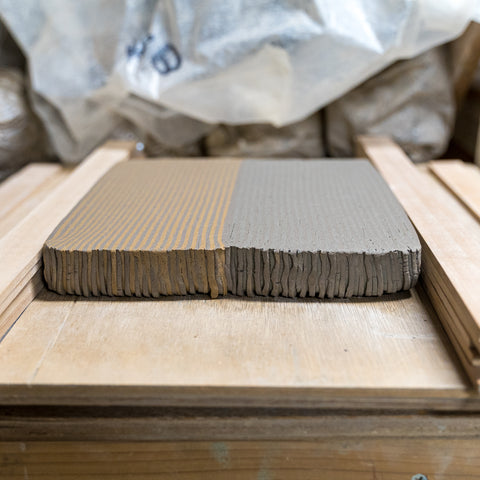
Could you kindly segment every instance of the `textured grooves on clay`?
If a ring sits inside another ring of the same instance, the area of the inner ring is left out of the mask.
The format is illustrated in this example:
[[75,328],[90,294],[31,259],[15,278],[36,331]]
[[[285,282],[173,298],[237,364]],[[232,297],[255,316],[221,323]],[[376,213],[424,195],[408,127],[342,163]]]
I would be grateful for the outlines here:
[[276,296],[291,297],[346,298],[354,296],[377,296],[409,289],[415,285],[419,274],[420,256],[418,251],[410,255],[399,252],[382,255],[350,254],[307,252],[291,253],[232,247],[207,251],[129,252],[115,251],[71,252],[45,247],[44,252],[45,266],[45,278],[50,288],[61,294],[154,297],[169,295],[208,294],[214,298],[229,293],[241,296]]
[[108,172],[57,227],[44,245],[44,275],[49,288],[62,294],[159,297],[165,295],[209,294],[213,297],[230,293],[243,296],[317,297],[322,298],[381,295],[411,288],[417,281],[420,265],[420,244],[411,224],[390,190],[368,162],[360,160],[297,161],[293,160],[148,160],[122,163]]
[[225,276],[225,251],[221,249],[212,250],[156,252],[134,252],[112,251],[72,252],[46,247],[43,251],[45,266],[44,275],[49,288],[61,294],[73,294],[87,296],[97,296],[101,295],[116,296],[158,297],[168,295],[208,294],[214,297],[227,294],[227,282]]
[[410,255],[400,252],[382,255],[325,253],[313,252],[289,252],[263,251],[256,249],[241,249],[232,247],[225,251],[227,287],[229,292],[242,296],[272,296],[295,297],[342,298],[356,296],[377,296],[409,289],[414,286],[418,278],[420,267],[420,252],[414,252]]

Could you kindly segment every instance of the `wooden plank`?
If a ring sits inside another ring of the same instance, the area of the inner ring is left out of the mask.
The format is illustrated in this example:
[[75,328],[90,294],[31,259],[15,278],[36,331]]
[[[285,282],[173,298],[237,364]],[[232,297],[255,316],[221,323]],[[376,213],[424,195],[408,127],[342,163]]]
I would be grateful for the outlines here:
[[480,419],[479,415],[451,414],[426,414],[420,411],[407,411],[403,413],[375,412],[353,409],[343,410],[256,408],[196,408],[102,407],[22,406],[3,407],[0,416],[0,441],[78,441],[187,441],[208,441],[262,440],[301,441],[343,437],[384,438],[480,438]]
[[52,163],[31,163],[9,177],[0,184],[0,217],[5,217],[13,209],[20,204],[41,185],[59,172],[63,170],[61,165]]
[[[0,400],[4,403],[122,404],[187,405],[218,406],[225,405],[300,406],[349,404],[353,399],[365,407],[410,408],[414,405],[445,408],[454,408],[472,401],[472,408],[479,408],[478,401],[471,394],[436,319],[416,290],[372,300],[361,299],[322,301],[268,300],[229,298],[213,301],[206,298],[177,298],[152,301],[145,299],[64,297],[45,291],[30,305],[0,344]],[[29,344],[29,356],[24,355],[24,344]]]
[[[443,325],[466,373],[471,380],[475,383],[480,376],[478,364],[478,352],[472,345],[469,338],[463,344],[460,333],[463,332],[463,327],[458,328],[457,322],[444,321]],[[433,304],[441,318],[454,320],[458,318],[448,301],[443,295],[438,293],[435,289],[439,284],[435,285],[430,282],[423,282]]]
[[[25,217],[65,179],[71,173],[71,169],[55,163],[31,163],[10,177],[0,185],[0,237],[7,233]],[[44,285],[42,272],[38,271],[21,291],[16,302],[12,302],[0,316],[0,340],[33,298],[40,292]]]
[[[456,313],[456,318],[460,320],[471,341],[478,350],[480,343],[480,298],[476,287],[480,282],[480,260],[478,256],[480,249],[480,225],[445,189],[432,178],[418,170],[399,147],[388,138],[374,137],[360,137],[358,141],[360,152],[368,157],[384,177],[403,206],[416,228],[422,242],[422,267],[426,284],[433,282],[437,284],[436,292],[442,292],[448,296],[448,302]],[[455,332],[454,324],[450,316],[440,315],[440,320]],[[470,345],[461,345],[463,352],[458,352],[461,358],[467,354]],[[478,377],[471,379],[478,386]]]
[[59,164],[49,163],[33,163],[28,165],[18,172],[10,177],[0,185],[0,237],[6,234],[22,220],[60,183],[71,173],[71,170]]
[[476,219],[480,221],[480,170],[475,164],[468,164],[459,160],[440,160],[438,161],[433,161],[429,163],[429,168],[434,174],[457,198],[470,212]]
[[[100,177],[113,165],[118,162],[129,158],[133,145],[125,142],[110,142],[90,155],[82,164],[26,217],[9,232],[0,239],[0,258],[2,258],[2,268],[0,272],[0,315],[8,308],[40,268],[41,262],[41,251],[45,240],[60,221]],[[22,296],[22,304],[25,308],[33,298]]]
[[0,341],[6,335],[13,324],[36,296],[41,292],[44,287],[44,282],[41,270],[39,270],[23,288],[17,296],[0,315]]
[[478,477],[480,440],[476,438],[469,439],[455,438],[438,439],[434,438],[345,438],[340,437],[313,441],[295,442],[279,441],[151,442],[132,443],[86,442],[32,442],[0,443],[0,454],[3,460],[0,470],[0,479],[23,480],[27,478],[42,480],[74,478],[78,480],[97,478],[113,478],[134,480],[175,479],[188,480],[193,479],[236,480],[254,478],[262,480],[276,479],[335,480],[370,480],[374,479],[391,480],[409,480],[416,474],[424,474],[428,479],[443,480],[468,480]]

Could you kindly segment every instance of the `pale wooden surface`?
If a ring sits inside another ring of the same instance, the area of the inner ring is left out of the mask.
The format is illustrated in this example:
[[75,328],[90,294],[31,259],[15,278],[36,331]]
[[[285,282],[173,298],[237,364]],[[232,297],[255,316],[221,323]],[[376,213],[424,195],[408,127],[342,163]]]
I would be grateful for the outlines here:
[[[418,472],[432,479],[466,479],[478,477],[479,425],[477,416],[441,413],[426,415],[421,410],[479,411],[478,395],[470,391],[426,298],[414,291],[398,301],[270,302],[226,298],[228,309],[217,301],[202,299],[144,302],[104,300],[90,301],[71,299],[43,292],[0,343],[0,401],[11,403],[56,404],[60,407],[3,406],[0,412],[0,437],[24,441],[0,443],[0,479],[102,479],[108,477],[138,480],[170,478],[247,479],[409,479]],[[243,409],[195,410],[188,406],[197,403],[207,406],[238,405]],[[231,374],[228,386],[198,386],[201,381],[219,381]],[[31,442],[42,439],[96,439],[92,442]],[[132,405],[181,404],[177,410]],[[179,372],[192,383],[188,388],[172,376]],[[263,385],[265,378],[268,387],[238,387],[242,382]],[[127,405],[124,411],[116,407],[98,407],[98,403]],[[272,408],[283,404],[292,406],[291,412]],[[405,409],[405,413],[386,414],[386,409]],[[242,408],[256,404],[270,407],[258,410]],[[69,408],[68,404],[93,404],[89,407]],[[366,413],[371,407],[382,410],[382,414]],[[212,322],[221,326],[214,336]],[[159,384],[161,379],[175,386]],[[258,441],[232,441],[252,438]]]
[[[426,299],[415,290],[408,294],[373,300],[327,301],[251,300],[232,297],[214,301],[200,297],[152,301],[146,300],[105,298],[90,300],[74,297],[63,297],[44,291],[23,314],[0,344],[0,400],[6,403],[37,403],[147,405],[254,405],[346,407],[355,399],[355,405],[362,408],[461,408],[478,409],[478,399],[469,389],[448,343]],[[10,315],[11,320],[19,313],[16,309]],[[25,356],[25,344],[30,352]]]
[[26,216],[60,183],[71,173],[71,170],[59,164],[51,163],[33,163],[28,165],[10,177],[0,184],[0,237],[6,234]]
[[316,441],[292,442],[283,441],[260,442],[249,441],[227,442],[147,442],[141,443],[71,442],[30,442],[0,443],[0,453],[3,463],[0,467],[0,479],[5,480],[71,480],[98,480],[108,478],[135,480],[173,479],[188,480],[198,479],[231,480],[247,479],[268,480],[282,479],[293,480],[410,480],[413,475],[422,473],[430,480],[469,480],[477,478],[480,466],[480,439],[475,439],[347,438],[340,437]]
[[477,220],[480,220],[480,170],[478,166],[474,164],[468,164],[459,160],[438,160],[429,163],[429,168],[433,173],[456,197],[470,212]]
[[[115,163],[129,158],[133,145],[122,142],[112,142],[97,150],[85,160],[82,164],[19,223],[0,239],[0,257],[2,261],[2,267],[0,273],[0,323],[5,325],[6,321],[1,316],[40,269],[41,263],[41,253],[43,244],[48,236],[58,223],[83,196],[103,173]],[[32,298],[22,297],[25,308]]]
[[[137,402],[165,404],[176,399],[185,404],[233,404],[259,404],[270,405],[285,400],[285,404],[341,405],[353,394],[364,407],[381,404],[398,407],[402,402],[410,408],[426,397],[440,399],[438,406],[450,408],[466,400],[475,402],[432,313],[427,310],[415,292],[398,300],[310,302],[240,300],[233,298],[213,302],[206,299],[182,299],[157,301],[113,300],[88,301],[44,292],[24,314],[0,345],[0,380],[4,386],[0,394],[6,402],[55,402],[56,397],[70,403],[96,402],[113,403]],[[24,344],[29,344],[29,356],[23,354]],[[217,329],[211,329],[211,322],[215,322]]]
[[150,300],[67,297],[44,291],[26,310],[0,344],[0,395],[2,401],[26,403],[35,399],[38,393],[33,387],[48,386],[48,401],[52,402],[75,385],[78,396],[72,401],[82,403],[84,398],[94,399],[98,391],[95,387],[108,387],[102,398],[115,405],[140,387],[142,401],[176,404],[185,394],[192,404],[221,406],[222,400],[214,395],[226,391],[246,404],[258,403],[272,405],[293,402],[314,405],[316,396],[331,392],[340,397],[347,395],[400,397],[451,396],[462,402],[468,395],[468,388],[434,315],[425,308],[416,291],[375,300],[325,301],[264,300],[229,298],[219,300],[197,299]]
[[480,297],[477,287],[480,283],[480,224],[434,177],[416,168],[402,150],[391,140],[385,137],[359,137],[360,152],[369,158],[385,179],[409,216],[417,231],[422,243],[422,277],[428,294],[436,306],[441,319],[449,333],[467,373],[474,384],[478,385],[480,377]]

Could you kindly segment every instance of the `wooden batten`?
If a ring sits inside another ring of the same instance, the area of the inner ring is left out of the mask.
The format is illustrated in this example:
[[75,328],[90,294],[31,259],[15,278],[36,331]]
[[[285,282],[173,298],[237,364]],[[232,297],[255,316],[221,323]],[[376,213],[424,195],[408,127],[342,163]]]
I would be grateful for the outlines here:
[[26,166],[0,184],[0,238],[6,234],[27,216],[42,201],[71,173],[70,169],[58,163],[31,163]]
[[477,291],[480,280],[480,226],[476,219],[430,175],[418,170],[398,145],[388,138],[361,136],[358,140],[358,151],[361,156],[366,156],[380,172],[408,214],[418,233],[422,244],[422,269],[426,288],[433,301],[442,322],[472,382],[478,386],[479,378],[477,351],[480,345],[480,296]]
[[475,164],[468,164],[459,160],[438,160],[429,163],[429,169],[455,196],[470,212],[476,219],[480,221],[480,170]]
[[[420,409],[437,410],[480,409],[479,399],[473,394],[422,287],[372,300],[354,298],[346,300],[252,299],[230,296],[216,301],[199,296],[167,298],[157,300],[101,297],[89,299],[55,294],[44,290],[28,305],[43,284],[38,262],[32,261],[30,267],[23,270],[15,294],[4,300],[8,306],[0,320],[0,333],[8,332],[0,343],[0,401],[5,405],[164,406],[180,405],[184,407],[263,407],[351,409],[353,404],[360,409],[405,410]],[[446,325],[457,333],[455,346],[463,352],[464,369],[475,379],[478,360],[476,349],[463,350],[464,346],[474,347],[471,331],[464,326],[462,331],[453,322]],[[451,204],[456,216],[469,215],[461,204],[439,185]],[[87,172],[80,179],[86,191],[102,173],[92,166],[95,178],[86,181]],[[111,158],[128,157],[117,150],[106,156]],[[444,309],[456,308],[449,297]],[[30,216],[28,232],[36,231]],[[442,283],[439,292],[448,291],[448,285]],[[256,288],[246,282],[245,291]],[[178,265],[182,266],[185,258],[178,257]],[[57,225],[52,221],[47,234]],[[50,195],[58,200],[56,191]],[[24,354],[28,344],[29,355]]]
[[102,175],[113,165],[129,158],[134,146],[133,142],[109,142],[96,150],[19,223],[0,239],[0,257],[2,261],[2,267],[0,271],[0,334],[9,329],[9,322],[15,317],[11,312],[21,312],[33,299],[39,287],[25,288],[39,272],[41,265],[41,253],[43,245],[47,237],[61,220],[76,204]]

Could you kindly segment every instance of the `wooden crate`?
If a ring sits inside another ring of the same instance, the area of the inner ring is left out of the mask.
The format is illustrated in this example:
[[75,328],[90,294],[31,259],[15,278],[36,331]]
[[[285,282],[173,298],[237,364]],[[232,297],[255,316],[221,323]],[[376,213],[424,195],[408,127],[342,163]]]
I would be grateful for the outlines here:
[[[62,216],[108,164],[128,158],[129,146],[112,144],[96,154],[57,187],[9,233],[0,238],[0,247],[17,242],[18,257],[6,260],[0,278],[3,331],[0,353],[0,478],[104,478],[107,474],[116,478],[323,478],[408,479],[418,472],[436,478],[474,478],[479,468],[480,398],[466,376],[429,300],[420,285],[412,291],[374,299],[327,300],[245,299],[231,297],[213,300],[204,297],[149,299],[64,297],[46,291],[36,270],[40,262],[35,250]],[[453,195],[447,195],[450,206],[470,215]],[[61,207],[58,199],[69,193]],[[21,243],[27,231],[30,235],[26,243]]]

